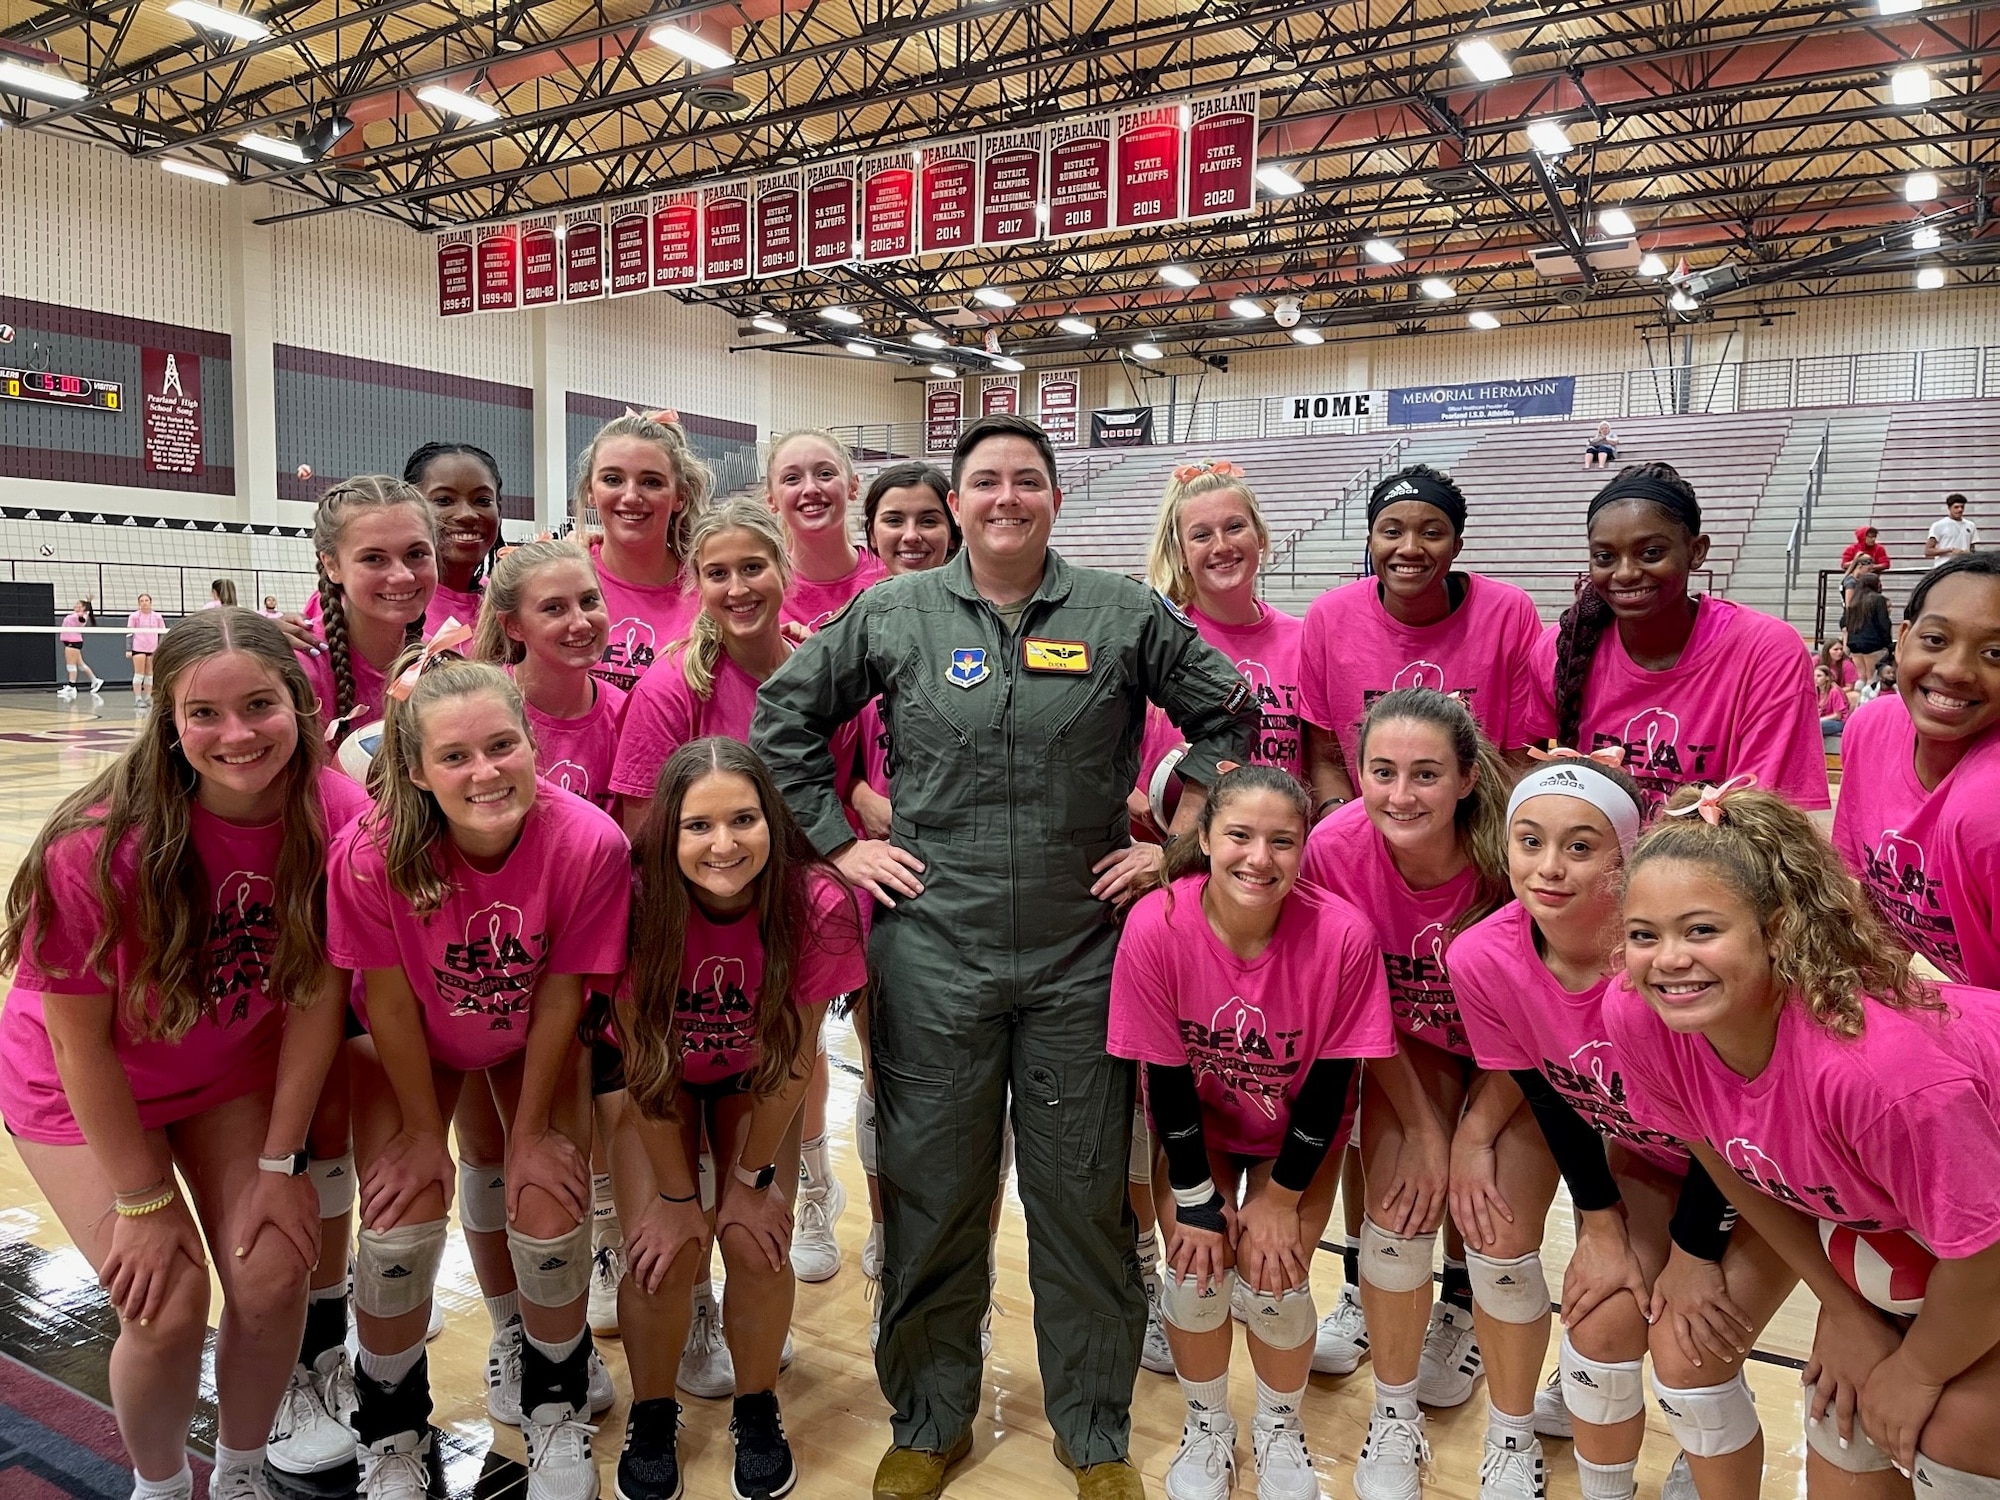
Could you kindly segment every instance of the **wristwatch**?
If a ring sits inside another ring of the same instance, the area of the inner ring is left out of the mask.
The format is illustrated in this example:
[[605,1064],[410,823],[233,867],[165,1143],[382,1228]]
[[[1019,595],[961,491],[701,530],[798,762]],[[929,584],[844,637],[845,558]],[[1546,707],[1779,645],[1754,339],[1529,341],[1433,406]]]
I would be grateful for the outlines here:
[[308,1157],[306,1149],[302,1148],[291,1153],[272,1157],[260,1156],[257,1164],[261,1171],[283,1176],[294,1177],[304,1174],[308,1167]]
[[747,1169],[739,1162],[731,1166],[735,1180],[747,1187],[760,1192],[769,1188],[775,1180],[777,1167],[775,1162],[755,1170]]

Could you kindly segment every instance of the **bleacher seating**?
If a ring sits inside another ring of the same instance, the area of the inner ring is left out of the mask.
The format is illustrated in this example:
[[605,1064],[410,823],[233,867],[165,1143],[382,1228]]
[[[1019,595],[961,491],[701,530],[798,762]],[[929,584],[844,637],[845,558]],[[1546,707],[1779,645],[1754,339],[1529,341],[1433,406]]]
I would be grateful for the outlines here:
[[[1963,492],[1969,499],[1967,518],[1980,528],[1985,545],[2000,541],[2000,400],[1904,404],[1892,410],[1871,516],[1891,557],[1892,569],[1921,567],[1926,533],[1933,522],[1944,517],[1943,496]],[[1836,538],[1843,547],[1850,537]]]

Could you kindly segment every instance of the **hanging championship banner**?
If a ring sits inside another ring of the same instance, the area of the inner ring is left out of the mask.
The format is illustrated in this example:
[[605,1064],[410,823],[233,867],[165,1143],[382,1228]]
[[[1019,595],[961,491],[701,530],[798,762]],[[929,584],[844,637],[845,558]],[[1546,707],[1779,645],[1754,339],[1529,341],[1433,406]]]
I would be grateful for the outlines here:
[[925,413],[926,451],[938,454],[951,453],[962,429],[963,413],[963,390],[960,381],[954,380],[927,380],[925,387]]
[[979,218],[979,244],[1000,245],[1031,241],[1040,233],[1036,212],[1042,196],[1043,130],[1036,129],[995,133],[980,139]]
[[700,278],[700,194],[692,189],[653,195],[651,214],[652,262],[651,286],[656,289],[695,285]]
[[1180,216],[1182,169],[1185,130],[1183,105],[1166,105],[1118,112],[1114,124],[1115,158],[1114,172],[1115,224],[1122,228],[1170,222]]
[[1080,368],[1066,367],[1037,371],[1037,419],[1055,447],[1072,447],[1078,444],[1080,433]]
[[804,266],[808,269],[822,269],[844,264],[854,259],[857,234],[856,213],[856,162],[852,157],[835,161],[809,164],[803,169],[805,225]]
[[863,230],[860,257],[865,262],[907,258],[915,253],[914,213],[916,172],[910,152],[896,151],[863,158],[860,169],[860,192]]
[[605,251],[605,229],[601,209],[590,208],[568,211],[564,216],[563,255],[563,300],[580,301],[601,298],[606,290]]
[[765,175],[756,179],[754,200],[756,235],[754,274],[759,277],[795,273],[800,267],[801,173],[795,169]]
[[1048,127],[1049,235],[1056,237],[1109,230],[1112,226],[1111,159],[1111,121],[1109,115],[1083,120],[1059,122]]
[[560,300],[562,243],[556,214],[534,216],[517,221],[521,270],[519,306],[526,308],[550,305]]
[[701,282],[708,285],[744,279],[750,274],[750,184],[745,180],[702,187],[700,191],[701,215]]
[[1250,90],[1193,102],[1191,106],[1187,153],[1187,216],[1190,220],[1250,212],[1254,206],[1256,158],[1258,135],[1258,92]]
[[435,236],[435,252],[440,316],[453,316],[471,313],[475,310],[474,237],[470,229],[455,229],[441,232]]
[[609,293],[615,297],[650,290],[652,285],[652,227],[648,200],[643,198],[612,206],[609,212]]
[[515,311],[520,306],[520,245],[516,226],[512,224],[479,226],[475,231],[476,307],[479,312]]
[[981,376],[979,382],[980,416],[1001,414],[1018,414],[1020,389],[1018,375],[1007,374],[995,376]]
[[979,143],[976,137],[924,146],[920,153],[919,203],[920,247],[923,253],[969,249],[975,242]]

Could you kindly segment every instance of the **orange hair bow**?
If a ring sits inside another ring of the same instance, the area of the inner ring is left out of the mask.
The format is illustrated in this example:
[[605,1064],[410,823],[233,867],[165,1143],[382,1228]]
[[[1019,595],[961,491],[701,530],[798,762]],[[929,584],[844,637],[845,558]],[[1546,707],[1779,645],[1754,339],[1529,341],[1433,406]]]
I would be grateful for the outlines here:
[[677,410],[665,408],[652,411],[641,411],[628,406],[625,410],[625,416],[641,417],[661,425],[677,425],[681,418]]
[[1244,471],[1229,460],[1211,460],[1180,467],[1174,471],[1174,480],[1184,484],[1204,474],[1213,474],[1225,477],[1241,479],[1245,477]]
[[1723,814],[1722,802],[1726,795],[1736,790],[1744,790],[1757,785],[1756,778],[1747,772],[1728,779],[1719,785],[1707,785],[1702,787],[1697,801],[1685,807],[1668,810],[1668,816],[1683,817],[1698,815],[1710,826],[1720,826]]
[[1553,762],[1570,759],[1586,759],[1615,768],[1622,768],[1625,760],[1624,747],[1617,745],[1608,745],[1587,753],[1566,747],[1556,747],[1552,750],[1544,751],[1537,747],[1528,747],[1527,752],[1530,759],[1539,762]]
[[399,701],[407,701],[423,672],[442,654],[470,639],[474,633],[473,628],[460,622],[454,617],[448,617],[424,644],[422,652],[416,661],[402,673],[388,689],[389,695]]

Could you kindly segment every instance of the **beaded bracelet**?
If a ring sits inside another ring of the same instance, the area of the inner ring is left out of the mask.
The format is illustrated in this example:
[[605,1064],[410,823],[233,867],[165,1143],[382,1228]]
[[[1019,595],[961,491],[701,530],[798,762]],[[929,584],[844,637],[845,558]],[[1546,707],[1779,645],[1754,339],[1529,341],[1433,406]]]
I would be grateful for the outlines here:
[[151,1214],[166,1208],[173,1204],[177,1198],[177,1193],[171,1186],[167,1186],[156,1198],[137,1204],[130,1204],[120,1201],[114,1202],[114,1208],[119,1217],[134,1218]]

